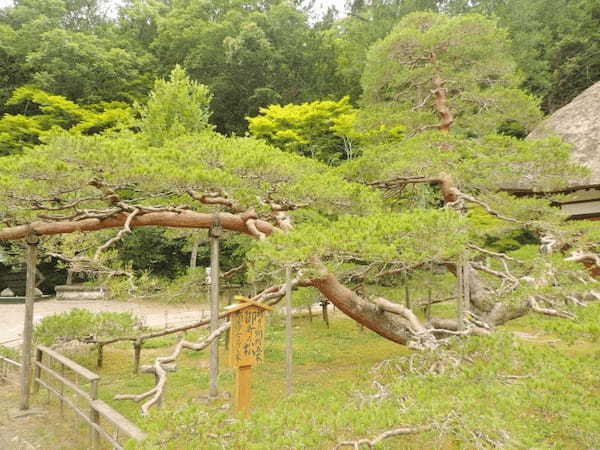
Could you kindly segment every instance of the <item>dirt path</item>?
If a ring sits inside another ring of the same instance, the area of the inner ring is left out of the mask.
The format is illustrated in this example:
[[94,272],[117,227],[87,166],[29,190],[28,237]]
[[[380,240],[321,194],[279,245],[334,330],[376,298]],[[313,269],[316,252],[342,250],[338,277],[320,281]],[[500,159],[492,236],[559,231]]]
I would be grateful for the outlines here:
[[[67,301],[48,300],[35,303],[34,314],[34,323],[49,315],[65,312],[75,308],[81,308],[96,312],[131,312],[142,320],[143,324],[155,328],[159,328],[190,323],[203,317],[208,318],[208,312],[205,305],[168,305],[145,302],[126,301]],[[23,327],[24,312],[25,308],[23,304],[0,304],[0,345],[15,347],[20,344]]]
[[88,447],[86,439],[86,430],[70,410],[62,418],[56,400],[49,401],[49,396],[43,392],[33,400],[29,411],[19,411],[19,386],[13,383],[18,383],[18,374],[12,372],[9,378],[10,382],[0,382],[0,450],[60,450],[64,449],[77,450],[83,450]]

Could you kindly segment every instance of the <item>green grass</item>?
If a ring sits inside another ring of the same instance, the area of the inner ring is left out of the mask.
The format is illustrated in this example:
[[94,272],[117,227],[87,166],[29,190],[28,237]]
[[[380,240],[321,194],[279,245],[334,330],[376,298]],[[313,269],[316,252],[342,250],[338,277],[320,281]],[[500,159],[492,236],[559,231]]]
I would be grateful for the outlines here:
[[[119,393],[139,393],[153,386],[152,375],[131,375],[133,350],[126,346],[106,347],[100,394],[102,398],[150,433],[144,448],[191,449],[242,449],[333,448],[339,441],[364,437],[372,438],[382,431],[402,425],[444,423],[434,431],[384,440],[378,449],[463,448],[490,447],[494,440],[509,448],[538,448],[583,449],[600,448],[600,348],[597,331],[600,308],[599,303],[580,311],[581,323],[531,315],[513,322],[490,337],[475,337],[454,340],[440,353],[417,353],[387,341],[367,330],[361,331],[354,322],[344,319],[334,320],[329,330],[321,320],[297,320],[294,329],[294,394],[285,397],[284,330],[279,320],[274,320],[267,334],[266,361],[254,370],[252,413],[247,419],[234,414],[231,397],[208,402],[204,398],[208,388],[207,353],[186,352],[177,362],[178,370],[170,374],[163,408],[151,410],[150,417],[141,418],[138,404],[112,401],[112,395]],[[142,364],[171,351],[173,340],[163,339],[142,352]],[[234,372],[225,365],[225,351],[223,347],[219,384],[221,391],[234,393]],[[379,392],[374,380],[386,387],[390,395],[381,400],[368,400],[368,396]],[[76,359],[93,369],[95,354],[82,352],[75,355]],[[514,331],[526,331],[533,339],[515,338]],[[196,332],[188,334],[189,340],[201,334]]]

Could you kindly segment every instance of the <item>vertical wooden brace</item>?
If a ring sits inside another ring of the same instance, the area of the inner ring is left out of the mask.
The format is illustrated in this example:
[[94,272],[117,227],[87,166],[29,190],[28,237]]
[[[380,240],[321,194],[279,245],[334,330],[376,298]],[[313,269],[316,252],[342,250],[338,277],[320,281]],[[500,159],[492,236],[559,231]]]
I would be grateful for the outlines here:
[[293,388],[293,340],[292,317],[292,296],[291,267],[286,265],[285,272],[286,276],[285,287],[286,311],[286,377],[287,395],[291,395]]
[[26,292],[26,299],[22,351],[21,388],[20,410],[28,410],[29,406],[31,383],[31,358],[33,334],[33,326],[34,304],[36,282],[37,248],[39,241],[38,236],[31,232],[26,235],[27,251],[27,255],[26,259],[27,267]]

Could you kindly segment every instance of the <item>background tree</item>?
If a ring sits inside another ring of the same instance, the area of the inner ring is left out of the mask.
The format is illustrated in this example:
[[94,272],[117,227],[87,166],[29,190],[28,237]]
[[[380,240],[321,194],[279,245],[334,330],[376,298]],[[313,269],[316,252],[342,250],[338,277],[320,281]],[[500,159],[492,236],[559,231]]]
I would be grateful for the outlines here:
[[598,36],[598,24],[600,20],[600,8],[597,2],[590,0],[579,0],[571,1],[561,0],[553,1],[550,8],[548,2],[540,0],[510,0],[500,1],[480,0],[474,1],[453,0],[445,2],[445,9],[451,13],[463,13],[471,11],[497,17],[499,24],[507,29],[512,39],[512,52],[521,70],[525,77],[522,86],[531,93],[542,98],[542,105],[545,111],[550,113],[563,106],[600,78],[600,40]]
[[338,101],[319,101],[297,105],[289,104],[284,106],[274,105],[260,109],[261,115],[247,118],[249,123],[249,132],[254,136],[263,138],[268,142],[280,148],[314,158],[330,164],[337,164],[344,159],[352,159],[357,153],[357,144],[361,137],[359,133],[355,132],[353,127],[357,112],[351,105],[348,96]]
[[141,119],[140,126],[145,135],[153,145],[160,145],[166,141],[182,135],[197,132],[210,127],[208,123],[210,115],[209,105],[212,97],[207,87],[191,80],[178,64],[171,73],[169,80],[157,80],[146,104],[140,108]]
[[66,130],[74,134],[90,134],[119,131],[133,127],[134,121],[132,108],[121,102],[105,102],[87,107],[83,107],[72,102],[61,96],[53,95],[30,86],[24,86],[17,89],[7,101],[6,105],[14,108],[18,107],[25,113],[21,114],[4,114],[0,120],[0,156],[18,152],[26,147],[30,147],[40,144],[45,137],[59,130]]
[[386,116],[409,128],[411,134],[433,127],[447,133],[456,121],[456,131],[467,134],[480,135],[497,132],[502,125],[508,122],[515,122],[526,130],[542,118],[534,99],[517,89],[519,82],[515,63],[510,56],[510,42],[505,32],[495,26],[494,22],[479,15],[468,15],[453,17],[432,13],[412,13],[404,18],[392,32],[370,50],[362,81],[364,92],[362,100],[367,105],[382,108],[387,112]]
[[158,35],[153,44],[154,51],[164,66],[169,67],[177,63],[182,64],[192,78],[207,85],[215,95],[213,120],[219,131],[226,133],[242,133],[246,128],[245,116],[257,114],[259,108],[274,103],[286,103],[313,100],[328,94],[335,82],[331,77],[334,67],[334,59],[326,47],[322,47],[321,29],[310,26],[307,14],[297,9],[291,3],[273,0],[266,2],[195,2],[176,4],[158,23]]

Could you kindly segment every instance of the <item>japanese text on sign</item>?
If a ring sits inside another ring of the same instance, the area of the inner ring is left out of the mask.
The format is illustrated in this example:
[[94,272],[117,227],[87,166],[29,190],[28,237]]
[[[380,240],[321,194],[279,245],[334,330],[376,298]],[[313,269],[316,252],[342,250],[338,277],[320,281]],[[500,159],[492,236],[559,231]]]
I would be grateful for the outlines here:
[[266,323],[266,317],[265,310],[259,307],[252,305],[238,311],[231,316],[230,339],[230,364],[235,367],[254,365],[261,363],[264,357],[264,338]]

